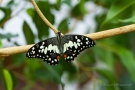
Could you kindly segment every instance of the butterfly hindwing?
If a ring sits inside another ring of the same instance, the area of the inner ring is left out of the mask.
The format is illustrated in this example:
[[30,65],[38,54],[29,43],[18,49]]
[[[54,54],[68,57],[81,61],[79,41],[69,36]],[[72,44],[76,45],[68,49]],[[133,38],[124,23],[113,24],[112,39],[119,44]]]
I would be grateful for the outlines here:
[[74,59],[79,53],[85,49],[92,47],[95,45],[95,42],[91,39],[88,37],[80,35],[66,35],[62,38],[65,39],[62,41],[66,41],[64,43],[64,51],[63,49],[65,60],[68,62],[74,60]]
[[26,54],[26,57],[31,58],[38,58],[42,59],[46,62],[51,65],[57,65],[59,61],[60,57],[60,55],[63,55],[66,61],[69,62],[73,60],[74,60],[75,56],[76,58],[78,54],[79,56],[79,53],[86,49],[94,46],[95,44],[95,43],[91,38],[81,35],[67,35],[61,36],[61,34],[62,33],[58,32],[57,37],[49,38],[38,43],[31,47]]
[[58,46],[58,43],[56,41],[56,37],[52,37],[54,38],[50,38],[42,41],[36,44],[30,48],[26,54],[26,57],[31,58],[38,58],[42,59],[48,63],[52,65],[54,65],[58,64],[59,59],[60,55],[60,54],[59,50],[57,46]]

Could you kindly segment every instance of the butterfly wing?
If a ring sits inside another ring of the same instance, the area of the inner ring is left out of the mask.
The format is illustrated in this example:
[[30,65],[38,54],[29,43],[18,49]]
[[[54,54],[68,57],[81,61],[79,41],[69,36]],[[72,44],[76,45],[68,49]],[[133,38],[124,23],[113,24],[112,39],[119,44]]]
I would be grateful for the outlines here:
[[58,39],[55,37],[51,38],[50,38],[42,41],[36,44],[30,48],[26,54],[26,57],[31,58],[38,58],[42,59],[46,62],[52,65],[54,65],[58,64],[59,59],[60,55],[59,48],[58,50],[57,44],[58,44],[56,40]]
[[86,49],[94,46],[95,44],[95,42],[90,38],[85,36],[79,35],[65,35],[64,37],[63,35],[64,47],[63,51],[64,53],[64,57],[67,62],[74,60],[75,57],[82,51]]

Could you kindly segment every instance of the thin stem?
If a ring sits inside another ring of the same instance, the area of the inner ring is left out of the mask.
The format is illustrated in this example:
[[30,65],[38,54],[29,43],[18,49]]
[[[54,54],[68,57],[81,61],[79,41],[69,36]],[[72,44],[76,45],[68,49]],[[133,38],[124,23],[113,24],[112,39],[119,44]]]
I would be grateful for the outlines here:
[[122,34],[131,32],[135,31],[135,24],[130,24],[132,25],[122,26],[124,27],[113,28],[115,29],[106,30],[99,32],[90,34],[86,34],[85,36],[90,37],[94,40],[96,40],[110,37]]
[[[86,36],[93,39],[94,40],[96,40],[110,37],[122,34],[135,31],[135,24],[131,24],[133,25],[129,25],[117,28],[103,31],[95,33],[89,34],[84,35]],[[0,57],[4,57],[16,54],[23,53],[27,52],[33,45],[28,45],[24,46],[19,46],[6,48],[0,49]]]
[[2,0],[0,0],[0,5],[2,2]]
[[34,45],[27,45],[25,46],[19,46],[6,48],[0,49],[0,56],[1,58],[4,57],[16,54],[23,53],[27,52],[29,48],[33,46]]
[[45,23],[53,30],[56,35],[58,32],[58,30],[47,20],[38,7],[34,0],[31,0],[31,2],[35,8],[35,9],[41,18],[44,22]]

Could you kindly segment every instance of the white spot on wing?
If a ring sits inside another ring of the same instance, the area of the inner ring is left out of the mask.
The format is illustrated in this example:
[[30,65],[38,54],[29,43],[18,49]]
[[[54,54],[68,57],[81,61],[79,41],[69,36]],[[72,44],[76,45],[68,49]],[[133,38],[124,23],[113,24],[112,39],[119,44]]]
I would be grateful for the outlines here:
[[55,52],[56,46],[52,46],[52,50],[54,50]]
[[42,42],[42,45],[46,44],[44,43],[46,42]]
[[88,40],[88,38],[85,39]]
[[77,45],[74,41],[74,45],[76,49],[77,47]]
[[27,54],[29,57],[29,52]]
[[55,59],[55,62],[57,62],[57,59]]
[[77,42],[80,42],[82,40],[78,39],[77,38]]
[[74,57],[71,56],[70,58],[72,59]]
[[67,51],[66,50],[66,44],[64,44],[64,47],[63,52]]
[[80,43],[76,43],[78,44],[79,47],[80,45]]
[[48,47],[48,51],[49,49],[51,52],[52,48],[52,44],[51,43]]
[[77,38],[79,37],[75,36],[76,39],[79,39]]
[[92,40],[91,44],[93,45],[94,43]]
[[36,49],[34,48],[33,46],[32,50]]
[[84,43],[81,42],[80,44],[82,45]]
[[44,51],[45,55],[47,52],[47,46]]
[[50,61],[51,61],[51,58],[47,59]]
[[69,56],[67,56],[67,59],[69,59]]
[[59,50],[57,46],[55,46],[55,49],[56,53],[59,53]]
[[35,51],[32,51],[33,54],[35,54]]
[[72,49],[73,44],[72,40],[71,42],[70,40],[68,44]]
[[41,49],[45,47],[41,45],[40,48]]
[[43,50],[42,48],[41,53],[43,53],[44,49]]

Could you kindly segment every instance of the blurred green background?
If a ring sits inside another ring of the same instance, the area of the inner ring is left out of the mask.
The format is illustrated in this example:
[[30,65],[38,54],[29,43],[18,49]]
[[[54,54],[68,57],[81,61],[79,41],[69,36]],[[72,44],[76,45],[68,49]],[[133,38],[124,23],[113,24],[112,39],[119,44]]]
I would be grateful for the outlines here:
[[[63,90],[108,90],[135,90],[135,32],[125,34],[116,36],[104,39],[98,40],[96,42],[96,46],[83,52],[76,58],[74,62],[68,63],[63,59],[60,60],[59,64],[55,66],[51,66],[47,64],[41,60],[37,59],[29,59],[25,57],[25,53],[15,55],[4,58],[0,58],[0,90]],[[115,28],[135,23],[135,4],[134,0],[50,0],[51,1],[45,0],[35,0],[40,9],[47,19],[53,24],[55,24],[60,31],[65,34],[74,32],[74,28],[78,26],[76,25],[81,22],[85,26],[84,20],[87,16],[87,20],[91,20],[89,14],[96,12],[99,9],[101,9],[101,12],[93,15],[93,17],[95,28],[91,28],[89,23],[87,23],[87,27],[84,34],[92,32],[98,32],[104,30]],[[38,15],[35,10],[32,6],[30,0],[7,0],[7,3],[3,6],[0,7],[0,12],[3,13],[3,17],[0,18],[0,28],[1,32],[4,32],[6,25],[10,20],[18,16],[20,12],[25,12],[31,20],[33,25],[35,26],[36,30],[33,30],[30,25],[30,23],[25,20],[22,14],[19,18],[23,19],[22,30],[22,34],[23,34],[27,44],[32,44],[44,39],[50,37],[50,30],[48,26],[44,23]],[[15,46],[22,45],[17,42],[19,41],[11,40],[19,37],[19,34],[12,34],[12,32],[0,33],[0,48],[6,47],[4,42],[1,41],[6,40],[9,42],[5,44],[11,43]],[[60,17],[62,15],[58,13],[61,9],[67,11],[61,7],[64,5],[68,8],[68,12],[64,13],[68,16],[62,19],[59,23],[56,23],[57,17],[56,18],[55,13],[59,14]],[[13,12],[21,3],[25,3],[17,12]],[[95,8],[91,10],[88,6],[93,4]],[[72,22],[73,19],[75,21],[70,28],[68,23]],[[25,5],[31,5],[31,7],[25,7]],[[76,32],[84,31],[79,29]],[[78,2],[73,5],[74,1]],[[16,25],[19,23],[15,21]],[[54,3],[50,2],[53,1]]]

